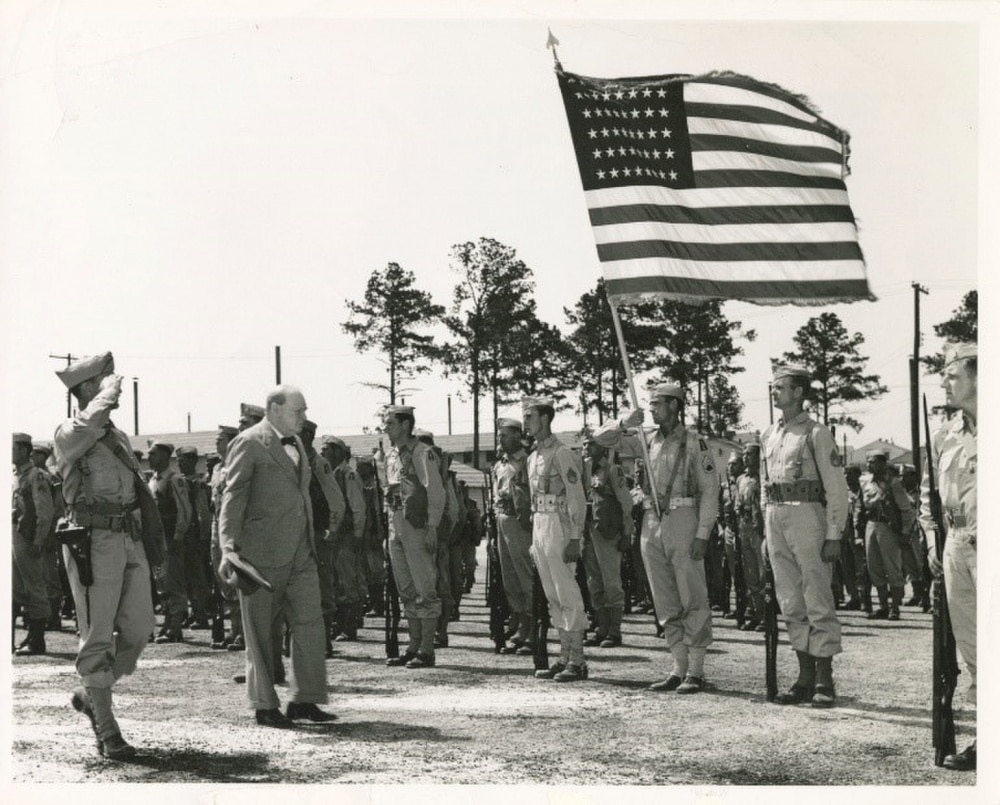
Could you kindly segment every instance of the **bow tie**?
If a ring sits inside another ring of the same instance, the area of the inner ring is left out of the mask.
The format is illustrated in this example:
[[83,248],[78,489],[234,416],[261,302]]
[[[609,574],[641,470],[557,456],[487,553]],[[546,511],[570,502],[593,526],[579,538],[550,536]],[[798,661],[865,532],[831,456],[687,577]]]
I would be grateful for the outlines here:
[[288,445],[295,446],[296,444],[296,440],[294,436],[290,436],[286,437],[282,437],[280,441],[281,445],[284,446]]

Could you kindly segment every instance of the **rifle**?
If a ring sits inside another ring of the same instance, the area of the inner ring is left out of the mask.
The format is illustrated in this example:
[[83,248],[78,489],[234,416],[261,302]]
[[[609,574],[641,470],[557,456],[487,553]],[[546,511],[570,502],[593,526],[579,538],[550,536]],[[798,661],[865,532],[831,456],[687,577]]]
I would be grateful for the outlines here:
[[487,547],[486,602],[489,608],[489,634],[494,646],[494,653],[500,653],[505,646],[506,641],[504,624],[506,605],[500,562],[498,527],[495,514],[492,478],[489,473],[483,471],[488,497],[488,504],[486,513],[487,525]]
[[[935,751],[934,765],[941,767],[946,756],[956,754],[956,742],[952,700],[957,684],[958,669],[955,638],[951,628],[943,574],[934,584],[933,656],[932,663],[932,744]],[[935,543],[935,553],[940,563],[942,559],[946,533],[942,517],[942,505],[935,479],[931,438],[926,397],[923,395],[923,413],[925,430],[927,479],[930,503],[930,512],[938,537]]]
[[735,591],[736,621],[739,628],[744,625],[747,606],[747,591],[743,565],[739,522],[736,512],[736,497],[733,485],[727,471],[726,482],[728,494],[728,510],[724,512],[724,518],[734,535],[733,554],[733,566],[730,574]]
[[533,563],[533,618],[535,622],[536,638],[533,655],[534,670],[547,670],[549,666],[548,643],[548,634],[551,624],[547,598],[537,568]]
[[375,486],[377,498],[377,527],[383,528],[383,560],[384,582],[383,588],[384,630],[384,644],[387,658],[399,658],[399,644],[398,635],[401,616],[398,590],[394,576],[388,538],[389,537],[387,524],[382,521],[384,498],[380,480],[376,469],[375,478]]
[[775,591],[774,575],[769,556],[765,554],[764,571],[765,578],[763,595],[765,604],[764,610],[765,642],[765,670],[766,692],[767,701],[774,702],[778,692],[777,672],[778,626],[778,609]]

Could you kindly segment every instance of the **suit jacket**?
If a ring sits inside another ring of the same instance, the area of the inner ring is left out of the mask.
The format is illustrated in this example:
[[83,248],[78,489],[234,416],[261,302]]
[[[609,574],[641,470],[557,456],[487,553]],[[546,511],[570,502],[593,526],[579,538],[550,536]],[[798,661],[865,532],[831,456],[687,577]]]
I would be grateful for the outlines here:
[[313,537],[312,510],[309,492],[311,474],[307,457],[301,440],[295,436],[300,463],[297,467],[280,442],[281,436],[266,419],[239,434],[228,447],[225,468],[225,485],[219,517],[220,546],[223,552],[234,551],[258,566],[269,567],[284,565],[291,561],[300,539],[307,538],[311,553],[315,556]]

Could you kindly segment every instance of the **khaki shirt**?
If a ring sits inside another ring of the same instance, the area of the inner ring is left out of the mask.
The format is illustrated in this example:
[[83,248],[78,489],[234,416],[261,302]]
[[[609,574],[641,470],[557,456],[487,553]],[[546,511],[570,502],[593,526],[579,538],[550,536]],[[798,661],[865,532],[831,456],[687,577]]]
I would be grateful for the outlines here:
[[903,488],[900,479],[887,477],[880,481],[876,481],[871,475],[860,478],[864,509],[867,514],[867,519],[873,519],[883,516],[894,507],[898,509],[900,514],[900,536],[910,535],[915,519],[915,514],[910,499]]
[[[34,545],[41,547],[50,533],[53,526],[54,518],[53,493],[52,488],[42,471],[34,467],[30,461],[15,469],[13,480],[14,492],[13,510],[15,529],[24,538],[32,541]],[[21,519],[28,514],[27,499],[31,499],[31,505],[34,510],[34,532],[29,534],[22,533]]]
[[162,472],[155,472],[147,483],[155,498],[158,491],[162,495],[172,495],[176,506],[176,524],[174,534],[165,534],[165,540],[183,540],[193,520],[194,515],[191,504],[187,479],[170,467]]
[[[342,472],[344,480],[344,488],[347,505],[352,513],[354,537],[358,540],[363,539],[367,517],[367,509],[361,480],[357,473],[351,469],[346,459],[333,473]],[[331,510],[331,524],[333,519]]]
[[409,444],[391,447],[386,457],[386,472],[388,485],[399,485],[406,453],[411,453],[413,468],[419,483],[424,486],[427,493],[428,519],[427,526],[428,530],[436,530],[444,513],[445,503],[445,495],[437,456],[429,446],[414,438]]
[[[962,530],[977,534],[977,435],[975,429],[968,424],[963,415],[957,415],[940,427],[932,438],[932,454],[936,485],[944,511],[965,517],[965,525]],[[936,527],[930,514],[930,491],[925,462],[921,492],[920,523],[926,534],[929,551],[936,545]]]
[[582,468],[573,452],[554,436],[550,436],[537,443],[535,451],[528,457],[528,471],[529,489],[533,500],[540,495],[552,495],[565,497],[571,529],[570,539],[580,539],[586,522],[586,500],[582,482]]
[[344,496],[336,480],[334,472],[327,459],[314,449],[308,456],[309,464],[313,477],[319,484],[329,509],[329,530],[332,535],[336,533],[346,514],[346,504]]
[[813,419],[803,410],[788,424],[781,419],[765,431],[761,441],[761,479],[762,507],[766,506],[766,486],[768,482],[792,482],[800,480],[821,480],[826,499],[826,540],[840,540],[847,516],[848,504],[848,490],[839,452],[828,428]]
[[493,479],[494,497],[496,501],[509,501],[513,506],[514,515],[521,519],[530,516],[531,501],[527,473],[527,455],[522,449],[512,455],[503,457],[493,465],[492,471]]

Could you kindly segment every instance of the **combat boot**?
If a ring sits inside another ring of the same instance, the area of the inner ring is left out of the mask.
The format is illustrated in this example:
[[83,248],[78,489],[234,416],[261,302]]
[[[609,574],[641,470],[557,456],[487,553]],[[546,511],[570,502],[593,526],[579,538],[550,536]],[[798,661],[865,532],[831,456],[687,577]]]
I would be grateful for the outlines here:
[[165,618],[164,625],[154,642],[157,644],[176,643],[183,642],[182,626],[184,618],[184,614],[168,614]]
[[836,697],[832,673],[832,657],[816,657],[815,662],[815,678],[816,682],[815,689],[811,701],[812,707],[827,708],[834,706]]
[[584,641],[584,645],[588,647],[593,647],[600,646],[602,642],[608,635],[609,608],[603,607],[595,611],[596,628],[593,635]]
[[569,682],[585,680],[588,676],[588,669],[584,657],[584,651],[583,630],[566,631],[566,635],[569,651],[568,662],[563,670],[554,675],[553,679],[558,682]]
[[45,632],[46,618],[32,618],[28,620],[28,634],[26,639],[22,645],[16,649],[15,656],[27,656],[42,655],[46,654]]
[[540,669],[535,671],[535,678],[540,679],[552,679],[558,674],[565,670],[569,663],[570,649],[566,630],[558,628],[558,634],[560,642],[560,656],[558,660],[551,664],[548,669]]
[[893,587],[891,591],[891,602],[888,617],[889,620],[897,621],[900,620],[900,607],[904,593],[904,587]]
[[910,599],[905,602],[905,606],[920,606],[923,599],[923,582],[918,579],[913,579],[911,583],[913,593]]
[[868,619],[874,620],[881,619],[887,619],[889,615],[889,609],[888,605],[889,591],[887,585],[880,585],[876,588],[879,602],[879,607],[867,615]]
[[607,623],[607,634],[604,640],[600,643],[600,647],[605,648],[610,648],[622,646],[621,629],[621,624],[624,611],[623,607],[605,607]]
[[806,652],[796,650],[799,666],[799,673],[796,681],[788,692],[778,694],[775,699],[776,704],[788,705],[799,704],[813,699],[816,685],[816,659]]
[[448,631],[449,615],[445,607],[442,605],[442,614],[438,617],[433,644],[434,648],[444,648],[448,647]]

